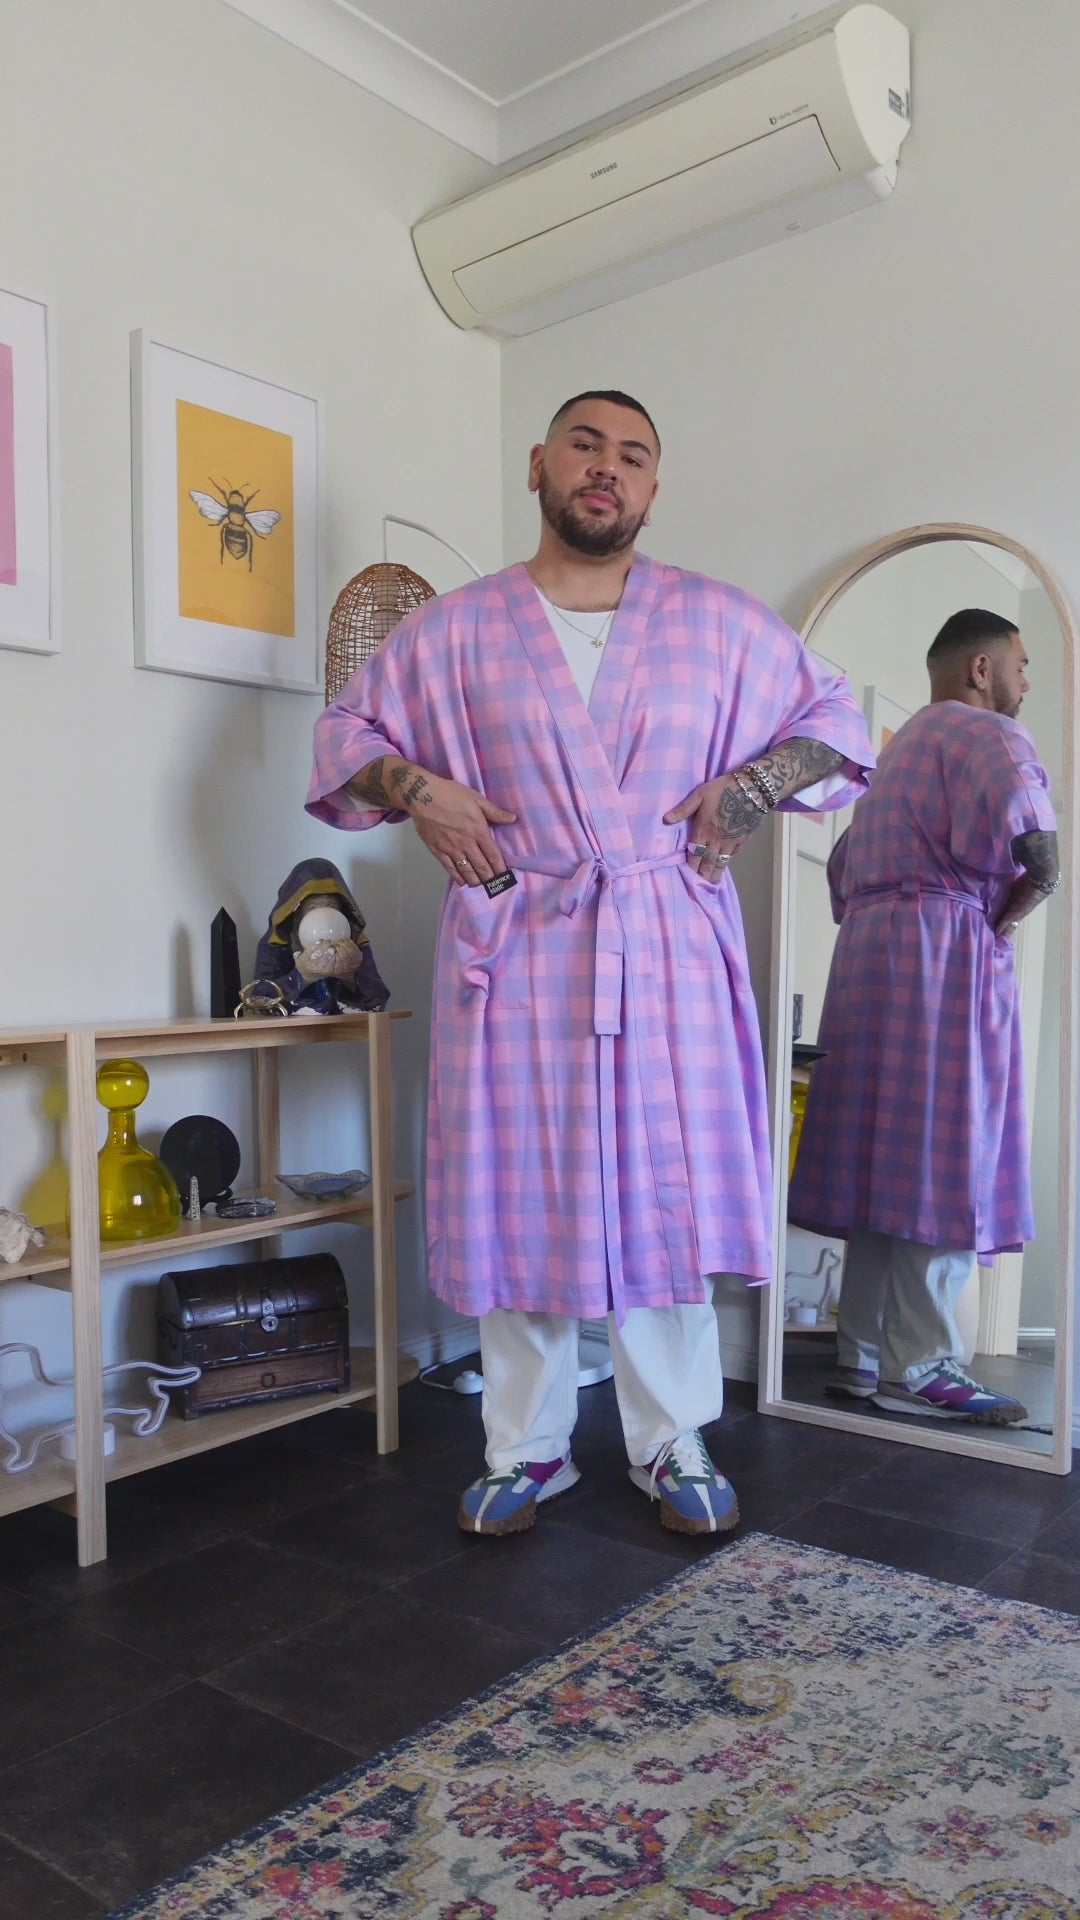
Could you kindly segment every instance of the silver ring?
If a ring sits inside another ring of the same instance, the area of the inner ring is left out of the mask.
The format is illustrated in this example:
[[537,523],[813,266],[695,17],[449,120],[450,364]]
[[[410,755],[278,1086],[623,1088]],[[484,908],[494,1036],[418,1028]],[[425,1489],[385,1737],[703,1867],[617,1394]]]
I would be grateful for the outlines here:
[[691,843],[688,847],[688,851],[690,855],[697,857],[706,855],[709,851],[708,846],[704,843]]
[[456,864],[460,867],[465,867],[470,865],[471,863],[467,857],[463,856],[457,860]]

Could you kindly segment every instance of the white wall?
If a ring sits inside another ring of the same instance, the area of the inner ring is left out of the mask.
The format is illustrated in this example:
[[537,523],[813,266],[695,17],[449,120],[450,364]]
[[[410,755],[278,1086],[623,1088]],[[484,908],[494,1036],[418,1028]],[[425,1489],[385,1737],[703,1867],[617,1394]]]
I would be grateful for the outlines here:
[[[433,927],[442,881],[425,854],[388,828],[346,839],[303,815],[316,698],[249,690],[134,670],[130,549],[129,330],[146,326],[171,343],[321,397],[325,492],[324,610],[350,574],[381,555],[380,515],[387,509],[435,524],[488,567],[501,559],[498,347],[453,328],[433,303],[414,259],[408,227],[421,212],[482,182],[482,164],[213,0],[148,5],[145,0],[40,0],[0,11],[0,176],[8,183],[0,226],[0,285],[55,296],[58,314],[63,652],[56,660],[0,652],[0,807],[6,923],[0,959],[0,1026],[208,1012],[208,926],[222,904],[237,920],[245,970],[281,879],[297,859],[314,852],[338,860],[360,900],[394,1004],[416,1008],[417,1019],[395,1028],[399,1157],[404,1171],[419,1171]],[[297,1165],[349,1165],[367,1149],[349,1074],[366,1056],[345,1048],[333,1073],[307,1077],[291,1059],[288,1149]],[[250,1099],[236,1062],[216,1072],[161,1065],[145,1111],[148,1137],[183,1111],[217,1111],[250,1139]],[[15,1202],[49,1150],[36,1099],[9,1079],[0,1090],[0,1203]],[[0,1289],[0,1341],[39,1337],[55,1365],[67,1358],[67,1302],[41,1289]],[[450,1320],[426,1293],[417,1202],[399,1214],[403,1336],[416,1342]],[[106,1282],[109,1352],[149,1339],[148,1289],[116,1276]],[[461,569],[429,543],[398,535],[391,553],[416,563],[440,589],[461,581]],[[361,1338],[367,1313],[358,1279],[353,1304]],[[334,1237],[345,1258],[361,1239],[342,1230]]]
[[[509,345],[502,356],[507,550],[516,557],[532,539],[532,510],[523,486],[525,448],[564,396],[587,386],[621,386],[637,394],[653,413],[664,441],[661,496],[647,548],[663,558],[732,578],[797,622],[826,577],[857,549],[892,530],[931,520],[963,520],[1005,531],[1024,541],[1057,573],[1075,606],[1080,603],[1076,502],[1080,488],[1080,395],[1072,330],[1062,319],[1080,307],[1080,254],[1063,240],[1080,225],[1080,172],[1062,161],[1072,151],[1080,13],[1071,0],[1040,0],[1037,8],[1017,8],[1011,0],[889,0],[914,34],[914,117],[895,196],[871,211]],[[746,868],[740,885],[751,906],[756,958],[768,913],[766,848]]]

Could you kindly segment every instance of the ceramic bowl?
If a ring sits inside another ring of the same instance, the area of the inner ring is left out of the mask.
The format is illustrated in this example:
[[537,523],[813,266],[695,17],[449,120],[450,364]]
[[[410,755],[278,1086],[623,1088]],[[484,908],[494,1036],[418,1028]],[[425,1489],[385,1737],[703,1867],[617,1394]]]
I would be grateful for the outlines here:
[[353,1196],[369,1184],[370,1176],[362,1170],[354,1169],[338,1174],[323,1172],[289,1175],[282,1173],[278,1175],[279,1181],[300,1197],[312,1199],[333,1199]]

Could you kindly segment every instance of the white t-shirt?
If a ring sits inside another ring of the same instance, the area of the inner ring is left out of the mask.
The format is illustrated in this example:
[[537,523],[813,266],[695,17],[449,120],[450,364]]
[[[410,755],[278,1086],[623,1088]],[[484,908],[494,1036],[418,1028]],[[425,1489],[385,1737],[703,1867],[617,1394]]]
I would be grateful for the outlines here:
[[[552,603],[536,588],[538,596],[550,623],[562,646],[576,683],[588,707],[605,648],[594,646],[593,641],[603,633],[607,638],[613,618],[611,610],[593,613],[574,610],[568,613]],[[811,810],[847,784],[851,776],[846,764],[799,794],[802,806]]]
[[584,701],[588,705],[605,649],[592,643],[602,635],[606,638],[614,617],[612,610],[597,612],[565,611],[554,605],[537,589],[538,596],[550,623],[563,648],[572,673]]

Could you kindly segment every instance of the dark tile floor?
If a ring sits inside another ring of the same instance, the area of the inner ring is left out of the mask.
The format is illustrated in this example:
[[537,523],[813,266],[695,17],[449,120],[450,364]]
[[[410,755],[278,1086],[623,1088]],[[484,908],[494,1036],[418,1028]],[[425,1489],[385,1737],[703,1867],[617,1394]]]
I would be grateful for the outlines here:
[[[370,1415],[337,1409],[275,1435],[192,1459],[110,1489],[110,1560],[81,1574],[74,1565],[73,1522],[45,1508],[0,1523],[0,1920],[92,1920],[621,1607],[715,1547],[667,1533],[627,1478],[611,1384],[584,1391],[575,1449],[583,1482],[542,1512],[534,1532],[499,1542],[468,1540],[455,1526],[456,1492],[480,1467],[479,1402],[416,1384],[402,1395],[402,1450],[380,1461]],[[1080,1473],[1065,1480],[756,1415],[751,1389],[735,1385],[711,1448],[738,1488],[745,1530],[756,1529],[1080,1614]]]

